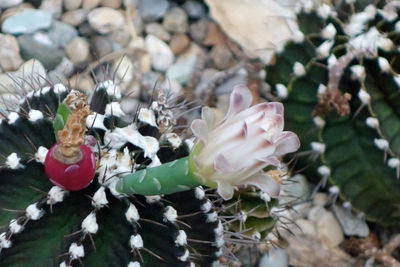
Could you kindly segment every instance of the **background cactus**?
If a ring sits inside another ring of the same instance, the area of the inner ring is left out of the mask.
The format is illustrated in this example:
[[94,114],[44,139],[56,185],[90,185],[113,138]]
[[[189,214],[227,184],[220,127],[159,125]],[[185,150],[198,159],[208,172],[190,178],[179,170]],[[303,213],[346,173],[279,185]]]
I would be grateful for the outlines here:
[[355,1],[351,4],[345,3],[351,1],[339,1],[332,7],[325,4],[314,10],[301,10],[298,15],[300,32],[293,32],[293,40],[284,45],[283,49],[277,47],[277,55],[267,68],[267,81],[278,98],[284,99],[286,128],[297,133],[301,139],[302,147],[298,155],[297,169],[301,169],[313,180],[322,184],[329,178],[331,194],[339,194],[344,200],[349,201],[356,210],[366,214],[368,219],[385,224],[397,223],[400,216],[400,190],[399,169],[400,135],[399,76],[400,70],[398,52],[400,26],[398,4],[388,1]]

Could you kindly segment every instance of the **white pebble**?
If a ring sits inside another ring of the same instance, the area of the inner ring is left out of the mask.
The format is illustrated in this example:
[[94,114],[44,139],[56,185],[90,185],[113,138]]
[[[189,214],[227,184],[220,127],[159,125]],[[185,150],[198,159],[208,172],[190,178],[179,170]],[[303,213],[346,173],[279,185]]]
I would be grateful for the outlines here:
[[96,216],[97,215],[93,212],[92,212],[83,220],[81,226],[84,233],[89,233],[93,234],[97,233],[99,227],[97,223]]
[[76,259],[84,257],[85,254],[83,245],[78,245],[75,242],[71,244],[69,248],[69,254],[70,254],[72,259]]
[[35,121],[43,119],[43,113],[41,111],[32,109],[29,112],[28,117],[29,115],[29,120],[33,122],[35,122]]

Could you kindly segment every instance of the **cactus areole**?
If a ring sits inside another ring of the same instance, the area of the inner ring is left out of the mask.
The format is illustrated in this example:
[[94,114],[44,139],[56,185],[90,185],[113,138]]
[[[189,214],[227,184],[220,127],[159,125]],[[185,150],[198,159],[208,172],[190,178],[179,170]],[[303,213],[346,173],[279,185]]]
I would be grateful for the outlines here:
[[87,100],[86,96],[76,91],[72,91],[67,97],[65,101],[64,106],[68,107],[68,115],[63,114],[64,110],[60,108],[56,114],[61,113],[60,118],[64,117],[66,121],[62,121],[63,128],[57,132],[59,142],[52,146],[46,155],[45,164],[45,170],[48,177],[52,183],[68,191],[75,191],[80,190],[88,186],[94,178],[96,167],[96,161],[95,156],[91,149],[84,144],[86,127],[86,118],[91,112],[90,108],[87,104]]

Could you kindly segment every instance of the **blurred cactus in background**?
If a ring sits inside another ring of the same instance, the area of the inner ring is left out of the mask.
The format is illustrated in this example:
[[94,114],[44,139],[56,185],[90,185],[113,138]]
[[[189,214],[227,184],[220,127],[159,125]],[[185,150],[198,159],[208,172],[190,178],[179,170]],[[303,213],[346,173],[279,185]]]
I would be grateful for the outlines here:
[[299,31],[293,32],[293,39],[283,46],[276,48],[276,55],[266,68],[267,74],[266,81],[271,86],[272,94],[265,93],[265,98],[282,100],[286,108],[285,117],[286,128],[298,134],[302,144],[295,167],[320,186],[328,182],[330,193],[350,202],[354,209],[365,215],[367,219],[384,224],[392,224],[399,221],[400,213],[400,116],[400,79],[399,50],[400,34],[399,5],[398,1],[336,1],[333,6],[324,4],[315,9],[302,7],[298,11]]

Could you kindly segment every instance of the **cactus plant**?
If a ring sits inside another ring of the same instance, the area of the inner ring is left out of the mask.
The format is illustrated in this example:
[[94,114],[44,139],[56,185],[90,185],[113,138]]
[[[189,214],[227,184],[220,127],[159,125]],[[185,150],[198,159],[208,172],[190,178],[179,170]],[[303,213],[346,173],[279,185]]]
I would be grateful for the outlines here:
[[350,202],[355,210],[366,215],[367,219],[385,224],[391,224],[399,221],[400,213],[400,191],[399,168],[400,137],[399,74],[399,53],[398,49],[400,32],[399,9],[397,2],[385,1],[336,1],[334,7],[324,4],[315,10],[303,9],[298,12],[299,31],[293,33],[293,38],[281,48],[277,49],[276,58],[266,67],[267,79],[277,98],[282,98],[286,108],[285,119],[286,127],[299,135],[302,145],[296,167],[303,170],[314,181],[322,179],[319,183],[323,184],[329,179],[331,193],[338,194],[345,200]]

